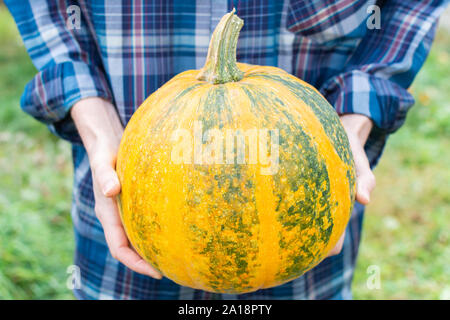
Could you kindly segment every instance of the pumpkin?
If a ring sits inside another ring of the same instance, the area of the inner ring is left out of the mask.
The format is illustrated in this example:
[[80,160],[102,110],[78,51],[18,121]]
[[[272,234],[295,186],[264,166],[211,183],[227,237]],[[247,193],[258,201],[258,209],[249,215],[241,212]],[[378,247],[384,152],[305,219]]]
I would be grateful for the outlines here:
[[249,65],[236,62],[237,38],[244,22],[231,11],[222,18],[212,36],[204,69],[186,71],[174,77],[146,99],[133,115],[125,129],[117,157],[116,168],[122,187],[119,202],[121,218],[130,243],[140,255],[166,277],[181,285],[213,292],[228,293],[244,293],[279,285],[298,277],[318,264],[335,245],[342,234],[350,217],[355,194],[355,170],[347,136],[334,109],[314,87],[276,67]]

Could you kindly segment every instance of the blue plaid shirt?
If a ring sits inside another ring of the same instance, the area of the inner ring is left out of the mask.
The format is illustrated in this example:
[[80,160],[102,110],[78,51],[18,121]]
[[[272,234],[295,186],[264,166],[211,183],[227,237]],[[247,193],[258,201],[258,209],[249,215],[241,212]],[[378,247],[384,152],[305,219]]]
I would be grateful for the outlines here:
[[[358,113],[370,117],[376,124],[365,147],[372,166],[378,161],[388,135],[400,127],[414,101],[407,90],[424,61],[430,49],[438,18],[447,2],[426,0],[416,1],[316,0],[312,1],[276,0],[200,0],[104,1],[98,0],[80,1],[11,0],[5,1],[16,22],[30,56],[39,72],[26,86],[21,101],[22,110],[48,125],[51,131],[73,144],[74,180],[72,214],[76,244],[75,263],[81,270],[81,288],[74,291],[78,299],[207,299],[228,298],[251,299],[351,299],[351,282],[359,244],[364,206],[356,205],[347,229],[343,250],[339,255],[325,259],[321,264],[298,279],[277,287],[237,296],[214,294],[180,286],[165,278],[159,281],[133,272],[111,257],[106,244],[102,228],[94,212],[94,198],[88,157],[69,114],[71,106],[80,99],[95,96],[112,101],[124,126],[144,99],[175,75],[188,69],[198,69],[203,66],[210,37],[219,19],[234,7],[245,23],[238,43],[238,61],[254,64],[278,66],[317,87],[339,113]],[[382,9],[380,29],[367,27],[367,18],[373,14],[369,7],[375,3]],[[70,28],[67,23],[78,11],[70,5],[78,5],[80,15],[80,28]]]

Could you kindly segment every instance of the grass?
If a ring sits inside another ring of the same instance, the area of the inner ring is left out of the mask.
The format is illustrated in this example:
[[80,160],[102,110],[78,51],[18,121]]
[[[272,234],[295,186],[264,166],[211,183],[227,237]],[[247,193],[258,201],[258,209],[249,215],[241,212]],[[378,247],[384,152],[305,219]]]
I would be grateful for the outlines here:
[[[403,128],[390,138],[382,160],[376,169],[377,185],[371,204],[367,208],[361,247],[353,285],[354,297],[360,299],[450,299],[450,241],[448,232],[450,207],[450,84],[447,79],[450,72],[450,42],[449,31],[440,29],[430,56],[411,89],[418,103],[411,111]],[[0,149],[0,299],[73,299],[71,292],[66,286],[68,266],[72,264],[73,248],[73,236],[70,218],[72,167],[69,144],[57,139],[48,132],[46,128],[20,110],[19,102],[23,87],[36,72],[18,37],[16,29],[8,12],[0,6]],[[368,266],[377,265],[380,271],[381,288],[373,291],[367,287]]]
[[0,5],[0,84],[0,243],[0,299],[72,299],[71,291],[66,288],[66,268],[72,263],[73,251],[73,236],[70,217],[72,170],[69,144],[61,141],[51,135],[45,127],[21,111],[19,101],[24,86],[36,72],[18,37],[16,29],[8,12]]

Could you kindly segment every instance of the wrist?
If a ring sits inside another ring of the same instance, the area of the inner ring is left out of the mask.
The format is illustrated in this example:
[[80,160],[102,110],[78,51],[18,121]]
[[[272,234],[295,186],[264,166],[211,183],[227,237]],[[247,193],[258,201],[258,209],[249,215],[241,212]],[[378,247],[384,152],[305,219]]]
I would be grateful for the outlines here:
[[109,101],[96,97],[89,97],[79,101],[72,106],[70,113],[73,120],[88,154],[94,152],[99,146],[103,146],[117,148],[119,144],[123,132],[123,128],[114,106]]
[[340,116],[340,120],[348,134],[352,134],[358,137],[362,144],[365,143],[373,127],[373,121],[368,117],[364,115],[360,114],[344,114]]

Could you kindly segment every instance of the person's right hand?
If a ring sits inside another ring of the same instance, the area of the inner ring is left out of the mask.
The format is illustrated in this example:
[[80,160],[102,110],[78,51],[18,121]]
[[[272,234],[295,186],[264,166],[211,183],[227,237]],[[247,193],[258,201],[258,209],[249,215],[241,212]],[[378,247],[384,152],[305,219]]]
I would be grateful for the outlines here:
[[162,278],[161,274],[137,254],[128,241],[120,216],[115,198],[120,192],[120,183],[115,170],[116,157],[122,134],[123,128],[113,105],[102,99],[94,97],[80,100],[71,108],[71,114],[88,155],[92,173],[95,202],[95,212],[104,230],[106,241],[112,256],[134,271],[158,279]]
[[[356,175],[356,200],[363,205],[367,205],[370,201],[370,196],[376,184],[376,179],[370,167],[369,161],[364,150],[364,146],[372,129],[373,125],[372,120],[365,116],[360,114],[344,114],[340,116],[341,122],[347,134],[354,159]],[[343,246],[345,235],[345,231],[334,248],[329,252],[328,256],[331,256],[339,254]]]

